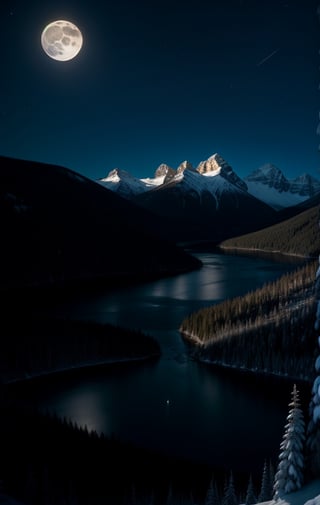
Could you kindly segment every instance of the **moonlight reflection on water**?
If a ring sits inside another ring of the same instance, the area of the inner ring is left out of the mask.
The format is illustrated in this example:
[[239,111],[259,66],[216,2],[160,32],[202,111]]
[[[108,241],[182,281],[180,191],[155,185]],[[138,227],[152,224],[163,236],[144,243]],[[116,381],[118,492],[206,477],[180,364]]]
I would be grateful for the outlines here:
[[297,264],[279,264],[267,259],[205,253],[198,256],[205,262],[201,270],[174,277],[116,290],[112,293],[93,293],[81,294],[53,309],[57,315],[108,322],[142,330],[154,336],[162,347],[162,356],[157,362],[113,367],[91,373],[90,377],[74,379],[56,385],[51,392],[34,392],[36,402],[44,408],[70,418],[79,424],[141,445],[177,456],[211,464],[228,465],[235,469],[252,471],[252,465],[262,469],[265,459],[273,459],[278,453],[292,385],[285,383],[272,384],[268,381],[258,381],[255,377],[245,378],[219,372],[208,366],[194,362],[190,357],[178,330],[180,323],[187,314],[217,302],[222,298],[237,296],[276,278],[285,272],[296,268]]

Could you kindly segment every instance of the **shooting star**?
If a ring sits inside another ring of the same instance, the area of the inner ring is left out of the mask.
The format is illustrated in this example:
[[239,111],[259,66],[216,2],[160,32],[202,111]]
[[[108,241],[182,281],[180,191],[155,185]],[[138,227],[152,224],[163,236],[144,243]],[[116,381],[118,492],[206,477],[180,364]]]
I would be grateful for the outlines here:
[[257,63],[257,66],[261,66],[263,64],[272,57],[279,51],[279,48],[277,48],[277,49]]

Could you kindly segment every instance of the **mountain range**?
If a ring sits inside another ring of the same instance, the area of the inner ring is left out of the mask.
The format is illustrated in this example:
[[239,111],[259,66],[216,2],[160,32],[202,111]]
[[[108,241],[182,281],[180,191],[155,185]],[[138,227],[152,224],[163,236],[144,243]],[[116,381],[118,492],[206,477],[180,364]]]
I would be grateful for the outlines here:
[[[106,177],[99,180],[101,184],[124,197],[130,199],[147,192],[157,190],[161,190],[173,183],[182,185],[187,190],[192,190],[200,194],[208,190],[219,203],[219,191],[221,187],[221,177],[230,184],[230,192],[234,192],[235,188],[239,189],[253,196],[277,210],[298,204],[320,192],[320,181],[306,173],[292,180],[287,179],[279,168],[269,163],[264,165],[242,179],[238,176],[229,164],[220,155],[216,153],[204,161],[200,162],[196,168],[188,161],[182,162],[176,170],[166,164],[162,164],[157,168],[153,177],[141,179],[133,177],[130,173],[116,168],[109,173]],[[205,177],[196,177],[196,173]]]
[[[264,228],[284,220],[320,203],[320,183],[307,175],[289,182],[274,166],[264,167],[245,179],[241,179],[221,156],[215,154],[195,168],[186,160],[175,170],[164,164],[159,166],[153,177],[140,180],[125,172],[114,170],[103,180],[93,181],[67,168],[31,161],[0,157],[0,216],[2,224],[2,239],[0,273],[0,289],[6,288],[71,285],[86,282],[118,283],[178,273],[200,267],[200,262],[173,244],[206,241],[217,244],[227,239]],[[275,210],[276,196],[283,195],[282,210]],[[254,196],[253,188],[258,188],[266,200]],[[290,202],[302,202],[292,207],[284,207]],[[270,194],[274,200],[270,206]]]
[[214,154],[195,168],[189,161],[183,161],[176,170],[165,164],[161,164],[155,172],[153,177],[141,179],[136,178],[127,172],[117,169],[113,170],[107,177],[100,179],[98,183],[150,211],[162,219],[167,219],[169,223],[166,227],[169,236],[177,240],[207,240],[220,241],[230,237],[250,232],[275,223],[282,219],[281,211],[286,210],[286,217],[299,212],[298,207],[296,212],[287,210],[293,206],[304,203],[320,194],[320,182],[307,173],[291,181],[286,178],[280,170],[271,164],[264,165],[244,179],[240,178],[226,160],[218,154]]

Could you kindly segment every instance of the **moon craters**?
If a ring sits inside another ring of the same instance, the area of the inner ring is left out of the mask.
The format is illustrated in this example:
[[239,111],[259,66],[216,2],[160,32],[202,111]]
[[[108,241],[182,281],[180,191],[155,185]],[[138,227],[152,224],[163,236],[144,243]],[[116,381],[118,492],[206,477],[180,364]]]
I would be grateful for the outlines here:
[[58,26],[52,26],[48,28],[46,32],[46,38],[48,42],[49,43],[53,43],[61,39],[63,35],[62,29]]
[[79,31],[76,29],[71,28],[73,27],[68,26],[64,26],[62,29],[64,34],[71,37],[79,37]]
[[60,20],[48,24],[44,29],[41,36],[41,43],[44,50],[50,57],[59,61],[67,61],[75,57],[81,49],[83,41],[81,32],[77,26],[68,21]]

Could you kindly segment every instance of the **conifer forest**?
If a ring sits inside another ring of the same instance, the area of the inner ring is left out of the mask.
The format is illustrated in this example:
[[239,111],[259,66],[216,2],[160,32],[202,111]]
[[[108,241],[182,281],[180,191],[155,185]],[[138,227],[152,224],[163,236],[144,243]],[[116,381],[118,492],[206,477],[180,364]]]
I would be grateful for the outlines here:
[[293,272],[285,275],[279,279],[243,296],[228,300],[201,310],[188,316],[182,323],[180,330],[184,336],[191,344],[194,350],[194,356],[201,361],[206,361],[225,366],[230,366],[262,373],[269,373],[294,377],[304,380],[312,380],[314,358],[316,350],[316,341],[314,337],[315,302],[314,285],[316,262],[312,261]]

